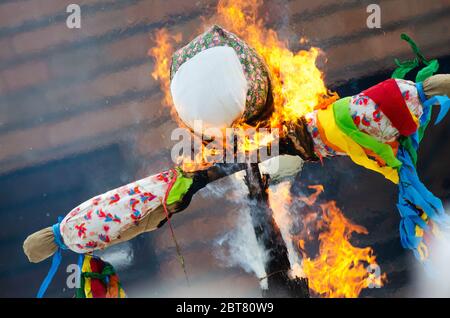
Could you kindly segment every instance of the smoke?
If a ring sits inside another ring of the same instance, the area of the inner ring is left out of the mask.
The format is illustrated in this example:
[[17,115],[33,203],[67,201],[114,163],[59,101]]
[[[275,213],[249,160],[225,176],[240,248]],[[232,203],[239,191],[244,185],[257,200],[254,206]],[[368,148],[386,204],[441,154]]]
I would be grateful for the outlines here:
[[[226,234],[215,242],[220,248],[216,254],[216,255],[227,267],[239,266],[249,273],[254,273],[257,277],[261,278],[266,276],[265,267],[268,255],[257,241],[251,221],[250,212],[246,209],[242,209],[236,220],[239,224],[234,231]],[[260,284],[262,289],[267,289],[267,280],[263,279]]]
[[[218,262],[212,266],[222,266],[222,269],[212,268],[208,271],[204,271],[193,279],[190,273],[190,264],[186,263],[189,277],[189,285],[184,281],[184,277],[177,279],[168,279],[164,277],[160,277],[140,286],[133,286],[132,297],[250,297],[261,297],[261,292],[253,276],[261,278],[266,276],[265,267],[267,260],[267,254],[264,249],[257,241],[250,217],[248,194],[248,189],[243,180],[246,172],[242,171],[228,177],[217,180],[198,193],[198,200],[209,199],[223,202],[228,200],[227,210],[222,212],[231,216],[232,222],[222,225],[227,230],[225,234],[222,230],[214,239],[207,241],[207,250]],[[267,288],[267,281],[262,279],[259,284],[261,288]],[[249,275],[243,275],[242,271],[249,273]],[[229,168],[224,164],[223,169]]]
[[[224,187],[218,187],[213,184],[208,185],[209,192],[213,195],[223,198],[225,194],[232,200],[243,206],[239,209],[234,230],[225,234],[216,240],[217,248],[216,257],[222,261],[224,265],[230,267],[239,266],[249,273],[253,273],[259,278],[266,277],[265,265],[268,260],[268,253],[264,248],[257,240],[250,215],[249,206],[250,203],[247,197],[248,189],[243,180],[246,172],[242,171],[230,177],[231,185],[229,185],[229,191],[224,192]],[[283,239],[287,245],[289,259],[293,276],[304,276],[301,267],[301,262],[298,253],[296,252],[290,231],[294,225],[289,210],[289,206],[285,205],[288,194],[285,190],[289,191],[292,177],[301,171],[303,164],[303,160],[297,156],[282,155],[265,161],[259,165],[262,174],[269,174],[272,183],[281,182],[270,186],[271,191],[269,191],[271,206],[273,202],[278,206],[272,206],[272,209],[276,208],[274,215],[275,220],[280,229]],[[267,289],[267,280],[263,278],[260,282],[261,288]],[[272,196],[274,189],[276,194]]]
[[[213,239],[209,238],[205,247],[218,262],[212,266],[223,266],[223,271],[212,267],[210,271],[205,271],[191,279],[188,286],[181,278],[168,279],[160,277],[149,284],[136,285],[131,292],[132,297],[254,297],[261,296],[260,288],[267,289],[268,285],[265,270],[269,255],[263,246],[257,240],[253,226],[250,210],[252,203],[248,197],[248,188],[244,181],[245,171],[240,171],[228,177],[217,180],[198,193],[196,200],[211,200],[227,207],[223,213],[228,215],[227,220],[223,225],[223,229]],[[272,181],[284,181],[288,177],[297,174],[304,162],[298,157],[288,156],[281,156],[260,164],[261,172],[270,174]],[[217,166],[224,170],[231,169],[227,165]],[[260,279],[258,288],[255,277]],[[298,259],[293,259],[292,263],[298,262]],[[190,268],[188,262],[187,266],[188,274]],[[249,275],[242,275],[244,270]],[[294,248],[291,242],[290,251]]]
[[[228,191],[224,192],[224,188],[211,183],[207,188],[212,195],[223,198],[225,194],[230,199],[239,203],[242,207],[239,209],[234,230],[218,238],[216,241],[218,248],[215,256],[222,261],[224,265],[230,267],[239,266],[249,273],[253,273],[259,278],[266,277],[265,265],[268,260],[268,253],[264,248],[257,240],[250,215],[249,206],[250,203],[247,197],[248,189],[243,180],[246,172],[242,171],[235,174],[229,178],[231,184],[228,186]],[[292,274],[296,276],[302,276],[301,263],[298,253],[296,252],[290,231],[294,225],[285,198],[289,194],[285,193],[285,189],[289,190],[292,181],[288,181],[294,175],[301,171],[303,164],[303,160],[297,156],[289,156],[285,155],[272,158],[260,164],[260,169],[262,173],[270,174],[270,181],[275,182],[283,181],[281,183],[271,185],[270,197],[271,203],[275,202],[278,207],[271,207],[281,211],[274,214],[274,218],[280,229],[283,239],[287,245],[289,259],[292,270]],[[267,280],[263,278],[260,282],[261,288],[267,289]],[[274,194],[272,190],[276,190]]]
[[[231,184],[227,192],[228,197],[234,201],[242,204],[242,208],[237,211],[235,227],[232,231],[227,233],[216,240],[215,244],[217,248],[215,255],[222,263],[224,266],[231,267],[239,266],[249,273],[254,273],[256,277],[261,278],[266,276],[265,266],[268,257],[267,253],[262,246],[258,242],[253,227],[249,209],[247,196],[248,190],[243,180],[245,172],[239,172],[230,177]],[[209,184],[208,189],[212,195],[218,195],[223,197],[223,187],[219,187],[214,184]],[[267,280],[264,279],[260,281],[261,288],[267,289]]]
[[134,259],[134,253],[131,242],[123,242],[123,243],[112,246],[106,250],[96,252],[97,256],[101,257],[105,261],[113,265],[115,269],[119,271],[124,270],[128,268],[133,265]]
[[[416,261],[414,265],[413,280],[413,290],[412,297],[450,298],[450,273],[449,269],[450,259],[450,229],[442,230],[441,235],[433,241],[429,248],[429,255],[431,262],[425,268],[423,264]],[[449,211],[447,202],[445,211]]]
[[304,275],[301,265],[301,259],[295,248],[291,231],[295,226],[293,217],[290,212],[290,191],[292,180],[287,180],[278,184],[270,186],[269,197],[271,207],[274,213],[273,214],[275,221],[279,228],[283,239],[286,245],[288,252],[288,257],[291,267],[291,274],[295,277],[303,277]]

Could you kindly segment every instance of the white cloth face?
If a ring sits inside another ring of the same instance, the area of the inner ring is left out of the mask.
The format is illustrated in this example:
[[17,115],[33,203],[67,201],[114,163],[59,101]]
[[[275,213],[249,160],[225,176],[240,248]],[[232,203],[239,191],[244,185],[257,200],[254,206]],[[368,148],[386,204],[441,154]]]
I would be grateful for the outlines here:
[[184,63],[178,70],[173,77],[171,84],[171,92],[175,107],[179,117],[187,126],[193,129],[195,120],[202,120],[202,129],[211,128],[217,128],[221,129],[231,127],[232,123],[242,116],[246,105],[247,87],[247,81],[241,64],[235,52],[231,47],[222,46],[207,49],[199,53]]

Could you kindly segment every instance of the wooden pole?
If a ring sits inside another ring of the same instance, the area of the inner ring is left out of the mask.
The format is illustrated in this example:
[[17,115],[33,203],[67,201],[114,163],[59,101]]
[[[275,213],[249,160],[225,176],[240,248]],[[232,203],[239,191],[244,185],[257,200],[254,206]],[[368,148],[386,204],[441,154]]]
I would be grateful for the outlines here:
[[258,163],[247,163],[245,181],[249,190],[249,197],[252,201],[250,208],[252,223],[258,242],[261,243],[268,253],[269,258],[265,266],[268,283],[268,289],[262,291],[263,297],[279,297],[302,298],[309,298],[309,293],[308,282],[306,278],[301,278],[291,279],[288,274],[290,271],[290,265],[288,257],[288,252],[280,231],[273,218],[273,214],[268,202],[268,196],[267,192],[269,177],[268,175],[261,175]]

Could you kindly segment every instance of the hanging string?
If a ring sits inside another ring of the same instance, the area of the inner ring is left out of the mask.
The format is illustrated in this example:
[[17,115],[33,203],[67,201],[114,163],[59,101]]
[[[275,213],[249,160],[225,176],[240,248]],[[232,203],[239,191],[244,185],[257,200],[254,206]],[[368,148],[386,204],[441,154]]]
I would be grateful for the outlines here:
[[276,274],[283,273],[288,273],[288,270],[277,270],[279,271],[272,272],[268,274],[267,274],[264,276],[259,278],[258,277],[259,281],[263,281],[263,280],[267,279]]

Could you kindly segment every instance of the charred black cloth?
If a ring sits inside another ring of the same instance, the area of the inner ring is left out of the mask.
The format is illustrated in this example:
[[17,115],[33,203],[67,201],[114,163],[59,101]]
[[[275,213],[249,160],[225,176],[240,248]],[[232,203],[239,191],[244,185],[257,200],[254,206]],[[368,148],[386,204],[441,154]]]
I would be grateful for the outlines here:
[[312,138],[307,129],[306,121],[304,117],[291,122],[286,122],[284,123],[286,130],[283,137],[280,141],[280,153],[285,154],[296,155],[300,156],[303,160],[308,161],[318,161],[319,159],[316,155],[314,151],[314,146]]

